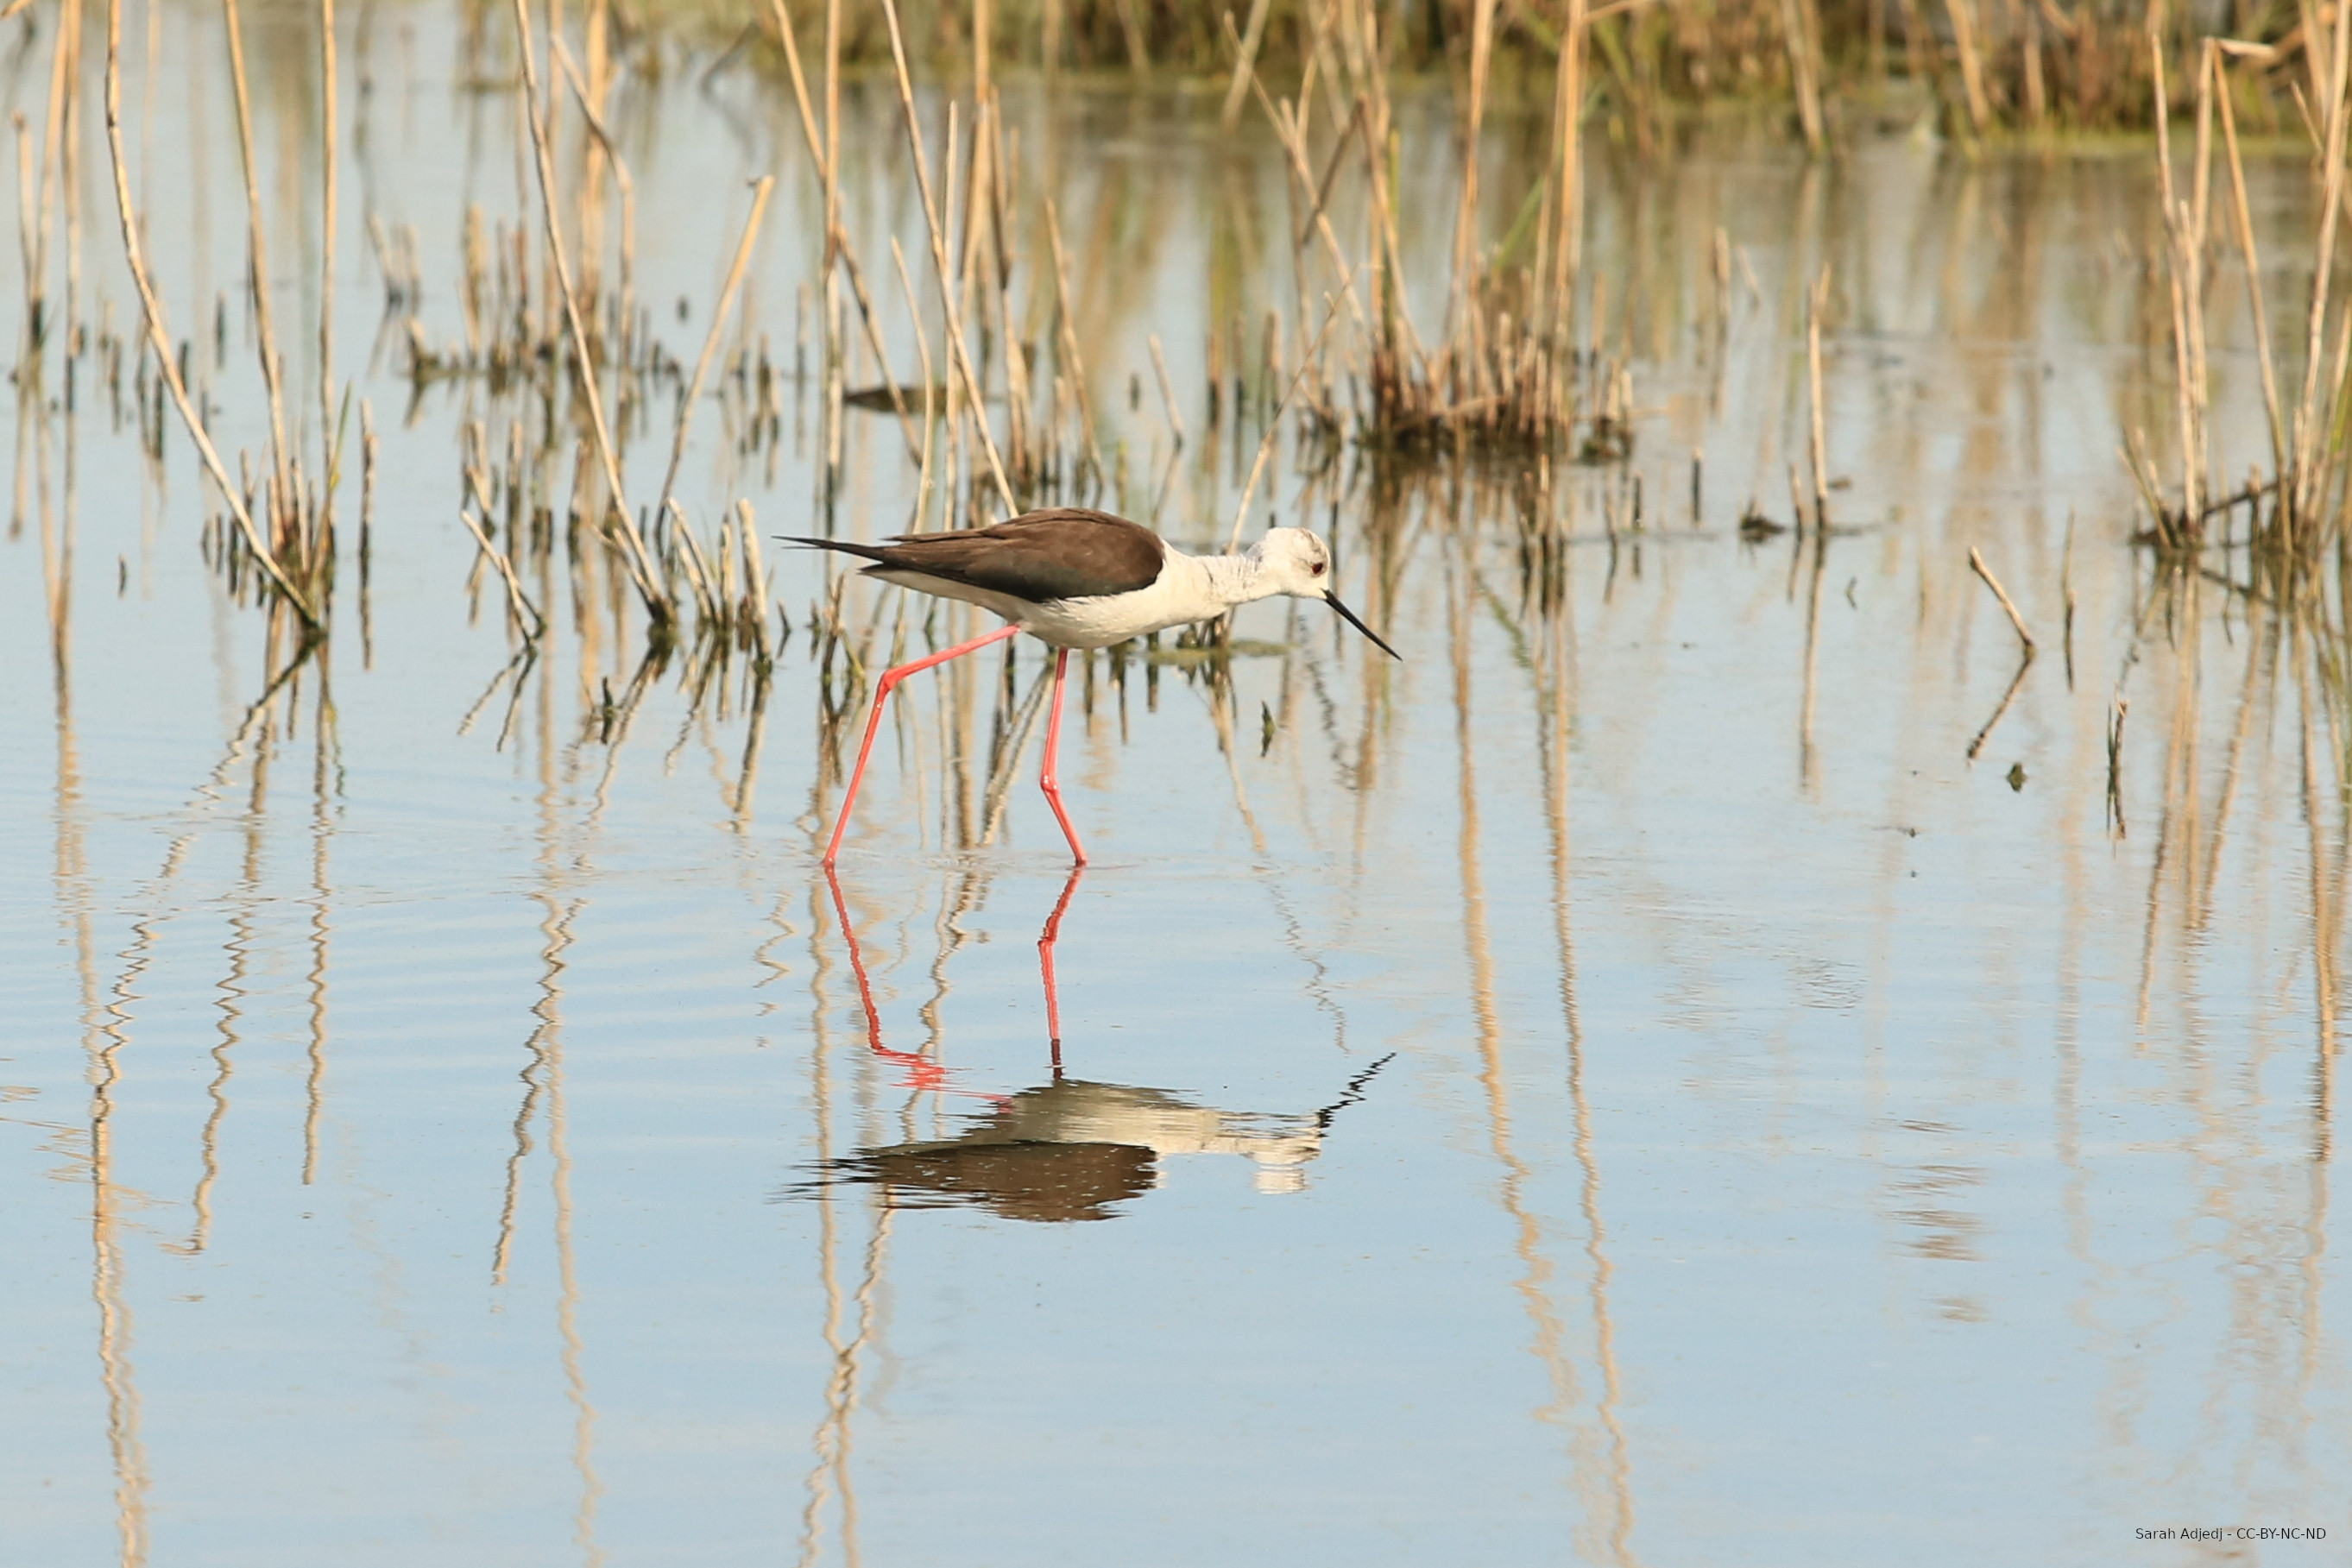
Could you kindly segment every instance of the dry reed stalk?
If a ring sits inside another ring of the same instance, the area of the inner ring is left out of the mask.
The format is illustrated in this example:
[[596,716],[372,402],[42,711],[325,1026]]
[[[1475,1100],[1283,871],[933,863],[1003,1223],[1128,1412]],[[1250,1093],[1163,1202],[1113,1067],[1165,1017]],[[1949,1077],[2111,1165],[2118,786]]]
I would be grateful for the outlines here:
[[[1325,209],[1349,137],[1363,122],[1364,108],[1361,99],[1349,119],[1349,129],[1335,144],[1324,176],[1318,183],[1313,175],[1303,122],[1284,105],[1276,104],[1253,70],[1246,78],[1276,131],[1299,186],[1315,194],[1315,204],[1294,245],[1302,250],[1312,234],[1322,235],[1336,275],[1351,278],[1352,274]],[[1360,303],[1355,299],[1351,285],[1348,298],[1359,320],[1368,320]],[[1300,275],[1301,316],[1304,319],[1304,277]],[[1224,18],[1230,38],[1231,17]]]
[[[1220,116],[1221,129],[1229,133],[1235,129],[1261,43],[1269,7],[1269,0],[1252,0],[1247,22],[1238,40],[1233,78],[1223,104]],[[1230,33],[1230,12],[1224,14],[1225,26]]]
[[[2168,240],[2175,371],[2175,399],[2180,450],[2182,503],[2178,533],[2167,527],[2159,511],[2158,531],[2177,547],[2195,543],[2204,508],[2206,367],[2202,341],[2203,244],[2195,212],[2178,198],[2171,169],[2162,40],[2151,35],[2148,40],[2158,110],[2157,133],[2160,195]],[[2200,76],[2200,92],[2206,90],[2210,78]],[[2205,186],[2201,170],[2198,184]]]
[[[977,98],[963,184],[961,254],[958,260],[958,274],[961,286],[961,311],[967,321],[978,317],[985,341],[987,318],[976,299],[992,257],[988,246],[989,220],[996,207],[992,122],[995,106],[984,96]],[[956,209],[952,200],[948,206],[951,215]]]
[[291,453],[287,442],[282,384],[283,363],[277,350],[265,230],[252,135],[248,89],[236,0],[223,0],[224,25],[229,47],[234,100],[248,216],[247,251],[263,376],[270,416],[271,463],[275,489],[271,509],[274,528],[283,549],[298,518]]
[[192,404],[164,325],[162,306],[145,264],[140,221],[131,202],[121,131],[120,29],[121,0],[109,0],[105,110],[110,163],[126,260],[141,301],[148,336],[162,382],[168,391],[194,444],[236,523],[248,550],[310,631],[324,630],[320,613],[290,580],[262,536]]
[[1228,540],[1227,554],[1238,550],[1240,535],[1256,487],[1261,479],[1281,429],[1281,419],[1297,388],[1316,362],[1318,352],[1338,315],[1341,299],[1337,296],[1327,296],[1327,308],[1322,323],[1302,357],[1301,362],[1286,388],[1264,422],[1264,432],[1250,472],[1236,506],[1234,523]]
[[1480,142],[1492,57],[1495,0],[1475,0],[1472,34],[1469,100],[1465,129],[1464,167],[1454,247],[1454,269],[1449,313],[1454,319],[1452,331],[1462,331],[1470,346],[1473,370],[1472,396],[1484,393],[1484,331],[1476,298],[1476,229],[1479,197]]
[[1021,170],[1017,132],[1008,139],[1001,100],[992,96],[988,127],[992,144],[988,216],[999,323],[999,341],[1003,346],[1008,392],[1008,421],[1012,440],[1025,440],[1025,378],[1023,355],[1016,350],[1009,301],[1013,268],[1013,215],[1018,208],[1017,191]]
[[1804,11],[1803,0],[1780,0],[1781,19],[1791,77],[1791,86],[1798,106],[1800,120],[1809,151],[1817,156],[1827,150],[1827,136],[1817,75],[1815,45]]
[[2318,418],[2323,356],[2338,218],[2344,198],[2347,69],[2352,67],[2352,5],[2335,6],[2335,37],[2324,50],[2315,47],[2323,36],[2309,5],[2305,12],[2306,50],[2313,56],[2315,70],[2323,55],[2332,63],[2326,78],[2323,164],[2326,171],[2319,217],[2320,231],[2308,319],[2305,381],[2295,414],[2293,509],[2290,515],[2298,520],[2316,510],[2320,491],[2315,462],[2324,423]]
[[1992,113],[1984,78],[1984,71],[1976,39],[1977,30],[1973,0],[1947,0],[1972,133],[1979,141],[1990,131]]
[[[550,33],[551,56],[572,89],[574,100],[604,156],[611,163],[622,209],[622,236],[618,254],[620,280],[614,311],[626,332],[635,317],[634,265],[635,225],[635,197],[632,173],[605,125],[601,110],[560,33]],[[631,359],[625,343],[619,356],[624,364]]]
[[706,339],[675,422],[672,448],[656,505],[656,516],[666,513],[671,506],[676,477],[682,460],[696,407],[752,252],[765,208],[774,184],[773,176],[762,176],[753,183],[752,206],[712,314]]
[[[2297,31],[2304,46],[2304,57],[2310,86],[2310,99],[2324,100],[2334,75],[2324,0],[2297,0]],[[2306,107],[2304,113],[2307,125],[2310,117]],[[2321,138],[2315,132],[2313,139],[2316,145]],[[2303,96],[2298,89],[2296,95],[2300,106]]]
[[37,247],[35,204],[36,181],[32,145],[25,115],[19,110],[12,117],[16,137],[18,172],[17,180],[20,258],[26,291],[26,308],[22,324],[29,346],[38,341],[40,300],[43,283],[40,260]]
[[[825,0],[824,26],[824,108],[822,168],[826,234],[825,270],[830,276],[836,239],[841,233],[838,168],[838,151],[840,131],[841,20],[842,0]],[[779,18],[782,18],[781,0],[777,0]]]
[[2036,644],[2013,602],[1976,549],[1972,548],[1969,553],[1970,567],[1991,591],[2006,613],[2021,640],[2026,658],[2030,661],[2036,652]]
[[[1320,180],[1312,183],[1315,198],[1307,221],[1294,239],[1294,246],[1303,248],[1312,236],[1311,231],[1318,227],[1328,229],[1326,215],[1331,193],[1349,146],[1364,127],[1364,110],[1361,99],[1356,100],[1332,145]],[[1289,117],[1286,130],[1286,140],[1303,149],[1306,141],[1303,123],[1306,110],[1311,106],[1311,99],[1302,96],[1300,113]],[[1253,74],[1251,80],[1255,87],[1256,79]],[[1263,101],[1263,88],[1258,89]]]
[[67,124],[73,130],[59,148],[58,170],[66,245],[65,343],[68,368],[66,380],[67,405],[70,408],[73,384],[72,362],[83,340],[83,326],[79,314],[81,234],[81,180],[83,136],[80,132],[83,26],[84,7],[78,4],[61,10],[61,30],[69,39],[71,86],[68,98]]
[[[942,229],[953,234],[957,227],[959,187],[960,105],[951,100],[948,105],[941,169],[943,183],[940,204]],[[961,476],[971,472],[965,463],[967,419],[973,415],[985,419],[984,407],[975,396],[969,405],[961,401],[961,387],[954,377],[950,379],[944,399],[950,474]],[[953,294],[957,307],[953,313],[943,311],[948,319],[960,320],[969,302],[971,250],[968,244],[953,267],[943,272],[942,298]],[[971,229],[967,186],[964,233],[969,243]]]
[[1049,196],[1043,204],[1054,271],[1060,343],[1057,354],[1067,367],[1072,393],[1087,457],[1097,478],[1103,471],[1100,453],[1096,442],[1096,423],[1089,387],[1076,333],[1067,267],[1055,204]]
[[321,469],[330,503],[337,476],[337,421],[333,370],[333,329],[335,282],[335,245],[338,213],[337,147],[339,137],[338,67],[336,48],[334,0],[320,0],[321,37],[321,208],[320,295],[319,324]]
[[1126,42],[1130,70],[1139,75],[1150,70],[1150,61],[1142,23],[1136,12],[1134,0],[1115,0],[1114,9]]
[[2042,56],[2042,18],[2039,5],[2025,4],[2018,6],[2021,28],[2025,105],[2029,128],[2038,134],[2047,130],[2049,106]]
[[1828,486],[1822,344],[1822,321],[1826,309],[1831,278],[1831,266],[1823,263],[1813,288],[1809,290],[1807,324],[1810,407],[1810,454],[1816,528],[1825,528]]
[[[838,101],[829,66],[827,86],[827,132],[820,136],[789,15],[781,0],[770,0],[784,50],[804,138],[824,183],[827,226],[823,269],[829,282],[836,261],[848,279],[877,362],[884,367],[884,381],[910,456],[921,455],[928,438],[918,438],[895,377],[888,372],[887,356],[877,317],[854,254],[837,221],[837,160],[831,138],[837,133]],[[835,48],[838,0],[828,0],[828,49]],[[826,327],[828,340],[833,334],[829,311]]]
[[1568,20],[1555,69],[1548,220],[1542,235],[1549,267],[1538,267],[1538,275],[1549,280],[1539,320],[1545,336],[1551,342],[1554,373],[1571,330],[1572,292],[1580,267],[1583,223],[1580,125],[1583,93],[1583,58],[1589,37],[1586,0],[1569,0]]
[[901,27],[896,0],[884,0],[884,10],[889,29],[897,83],[931,246],[950,350],[950,365],[962,382],[998,492],[1009,516],[1021,510],[1004,470],[1002,458],[985,416],[985,406],[968,353],[950,267],[940,208],[935,203],[919,120],[916,111]]
[[932,434],[937,422],[930,417],[936,388],[935,373],[926,333],[923,329],[919,298],[896,235],[890,241],[891,253],[909,312],[909,319],[917,340],[926,414],[918,479],[915,511],[919,518],[926,507],[932,484]]
[[627,559],[633,580],[656,623],[668,626],[677,619],[676,606],[667,588],[656,578],[648,551],[627,507],[618,458],[603,403],[595,359],[591,351],[573,284],[556,204],[554,171],[526,0],[511,0],[525,83],[525,97],[550,256],[558,281],[566,323],[572,344],[578,381],[588,407],[606,484],[608,511],[627,547]]
[[70,128],[69,107],[79,72],[72,55],[79,6],[61,6],[52,56],[49,88],[45,109],[34,243],[33,297],[28,302],[28,319],[34,325],[32,339],[37,347],[46,341],[49,328],[47,297],[51,216],[63,179],[60,168]]
[[2231,173],[2234,225],[2246,270],[2251,322],[2256,343],[2268,428],[2272,445],[2274,474],[2284,477],[2289,462],[2284,423],[2280,404],[2261,274],[2261,263],[2252,225],[2243,169],[2222,56],[2217,47],[2210,57],[2210,68],[2216,78],[2226,155]]

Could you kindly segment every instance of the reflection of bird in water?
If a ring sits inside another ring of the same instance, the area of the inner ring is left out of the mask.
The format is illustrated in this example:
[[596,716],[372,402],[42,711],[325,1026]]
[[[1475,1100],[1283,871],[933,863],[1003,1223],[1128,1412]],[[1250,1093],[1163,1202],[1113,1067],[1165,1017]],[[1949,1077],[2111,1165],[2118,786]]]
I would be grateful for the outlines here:
[[[1237,1155],[1254,1163],[1255,1189],[1271,1195],[1304,1190],[1307,1163],[1317,1157],[1337,1112],[1362,1098],[1363,1088],[1391,1058],[1384,1057],[1354,1076],[1334,1104],[1306,1114],[1262,1114],[1206,1108],[1163,1090],[1070,1079],[1063,1076],[1052,947],[1079,875],[1075,870],[1039,942],[1053,1047],[1053,1081],[999,1098],[953,1138],[871,1148],[832,1163],[802,1192],[814,1197],[842,1182],[877,1186],[889,1207],[919,1208],[973,1205],[1010,1218],[1054,1221],[1110,1218],[1117,1206],[1160,1185],[1162,1156],[1199,1154]],[[944,1072],[933,1061],[885,1049],[860,954],[836,885],[835,901],[867,1011],[871,1047],[889,1060],[910,1064],[909,1086],[940,1088]]]
[[1003,617],[1009,625],[885,672],[877,682],[873,709],[823,863],[835,864],[889,693],[907,676],[1025,631],[1058,650],[1040,782],[1078,864],[1087,857],[1061,801],[1055,766],[1068,651],[1106,647],[1148,632],[1214,618],[1241,604],[1276,595],[1322,601],[1392,657],[1396,653],[1339,600],[1332,590],[1331,551],[1308,529],[1276,528],[1241,555],[1193,558],[1170,548],[1152,531],[1128,519],[1085,508],[1055,507],[1034,511],[992,527],[900,536],[880,546],[810,537],[788,541],[855,555],[873,562],[862,575],[934,595],[974,603]]
[[1255,1165],[1255,1185],[1260,1193],[1293,1193],[1306,1187],[1305,1165],[1319,1153],[1332,1111],[1305,1115],[1261,1115],[1194,1105],[1173,1093],[1150,1088],[1061,1079],[1010,1095],[955,1139],[869,1149],[831,1166],[830,1178],[879,1186],[889,1207],[914,1208],[974,1204],[1007,1218],[1039,1221],[1110,1218],[1114,1206],[1160,1185],[1160,1157],[1192,1154],[1240,1154]]

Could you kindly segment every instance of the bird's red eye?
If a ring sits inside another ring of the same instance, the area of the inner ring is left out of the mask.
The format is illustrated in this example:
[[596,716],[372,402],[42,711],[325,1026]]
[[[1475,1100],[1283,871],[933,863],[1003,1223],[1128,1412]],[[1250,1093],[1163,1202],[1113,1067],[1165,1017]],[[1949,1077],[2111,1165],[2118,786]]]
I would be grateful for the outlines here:
[[1314,575],[1322,575],[1328,570],[1328,563],[1321,561],[1316,561],[1310,565],[1310,572]]

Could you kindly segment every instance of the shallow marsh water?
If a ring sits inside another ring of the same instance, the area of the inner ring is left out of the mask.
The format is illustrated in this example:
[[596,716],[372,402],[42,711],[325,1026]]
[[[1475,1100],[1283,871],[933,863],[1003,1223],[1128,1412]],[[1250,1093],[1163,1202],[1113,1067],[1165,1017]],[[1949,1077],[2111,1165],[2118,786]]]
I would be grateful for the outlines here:
[[[757,710],[740,664],[698,706],[667,667],[619,732],[601,716],[644,653],[628,611],[559,623],[522,676],[454,508],[460,422],[508,413],[478,387],[408,388],[394,348],[361,373],[385,435],[364,612],[347,565],[331,643],[273,688],[288,653],[196,559],[203,492],[175,432],[163,486],[88,387],[69,414],[58,356],[19,386],[0,754],[0,1084],[1,1559],[29,1563],[2319,1563],[2349,1534],[2342,1222],[2332,1198],[2345,852],[2342,706],[2305,632],[2195,577],[2167,587],[2136,554],[2120,431],[2165,426],[2144,156],[1957,156],[1898,138],[1812,171],[1778,144],[1713,146],[1657,168],[1597,160],[1589,272],[1642,410],[1630,465],[1560,469],[1533,528],[1509,469],[1307,473],[1287,443],[1255,512],[1333,529],[1345,593],[1406,655],[1392,665],[1315,606],[1246,609],[1228,705],[1183,662],[1094,662],[1063,778],[1096,863],[1076,883],[1023,761],[991,828],[989,727],[1034,689],[1037,651],[914,685],[863,800],[835,900],[814,859],[833,808],[806,626],[826,563],[771,558],[792,640]],[[1211,433],[1200,391],[1212,322],[1290,296],[1280,163],[1258,138],[1226,147],[1197,104],[1084,86],[1012,93],[1036,177],[1061,204],[1119,505],[1197,549],[1222,542],[1257,434]],[[755,173],[781,175],[748,307],[782,361],[815,260],[813,190],[783,96],[698,56],[615,115],[636,172],[644,298],[688,301],[669,347],[690,361]],[[447,342],[465,203],[525,217],[510,94],[457,89],[453,18],[382,9],[352,38],[355,208],[416,229],[432,337]],[[143,167],[183,320],[237,276],[242,232],[223,103],[162,80]],[[780,442],[747,454],[706,413],[681,491],[697,518],[747,493],[767,533],[814,528],[824,434],[814,394],[788,396]],[[1804,289],[1834,264],[1826,379],[1833,536],[1742,538],[1744,508],[1789,520],[1787,465],[1805,462]],[[868,257],[922,235],[884,92],[852,94],[851,209]],[[835,526],[866,538],[906,526],[915,481],[889,418],[852,414]],[[1415,287],[1435,319],[1452,211],[1446,103],[1407,106]],[[310,189],[298,36],[259,78],[288,224]],[[2249,355],[2221,351],[2216,447],[2252,457],[2262,418]],[[130,319],[101,182],[86,170],[84,288]],[[354,361],[382,296],[350,216],[341,311]],[[2301,169],[2254,169],[2288,298]],[[2136,1528],[2324,1526],[2326,1543],[2143,1542]],[[214,397],[228,442],[257,442],[257,392],[233,341]],[[928,613],[856,587],[845,612],[919,647]],[[2015,635],[1967,561],[1979,549],[2042,644],[2020,681]],[[1162,340],[1192,440],[1171,463],[1146,338]],[[1034,943],[1063,899],[1055,1059]],[[217,55],[212,20],[165,11],[166,57]],[[666,456],[666,413],[631,444],[635,475]]]

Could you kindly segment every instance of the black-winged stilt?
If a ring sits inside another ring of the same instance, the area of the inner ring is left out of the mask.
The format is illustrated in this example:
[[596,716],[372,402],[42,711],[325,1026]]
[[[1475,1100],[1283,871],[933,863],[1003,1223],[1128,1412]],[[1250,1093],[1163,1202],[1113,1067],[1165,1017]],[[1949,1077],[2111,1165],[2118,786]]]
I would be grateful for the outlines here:
[[984,528],[900,536],[880,546],[808,537],[788,541],[851,554],[873,562],[862,574],[889,583],[976,604],[1004,617],[1009,624],[941,652],[892,668],[880,676],[869,721],[823,864],[835,864],[888,695],[905,677],[1025,631],[1058,650],[1040,784],[1079,865],[1087,858],[1062,802],[1055,771],[1068,651],[1106,647],[1135,636],[1213,618],[1242,603],[1276,595],[1323,601],[1391,656],[1401,656],[1331,593],[1329,549],[1310,530],[1278,527],[1240,556],[1192,557],[1171,549],[1146,527],[1088,508],[1040,509]]

